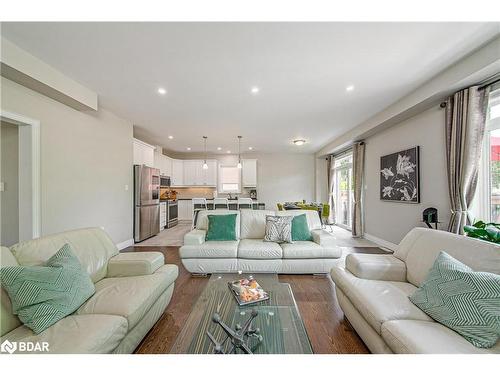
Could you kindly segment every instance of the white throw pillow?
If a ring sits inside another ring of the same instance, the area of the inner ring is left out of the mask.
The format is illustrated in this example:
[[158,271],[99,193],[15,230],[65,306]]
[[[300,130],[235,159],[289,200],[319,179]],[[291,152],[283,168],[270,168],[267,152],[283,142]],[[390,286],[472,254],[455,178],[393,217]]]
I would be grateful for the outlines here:
[[280,243],[286,242],[288,243],[292,243],[292,233],[291,229],[293,217],[291,216],[272,216],[268,215],[266,218],[266,224],[264,241]]

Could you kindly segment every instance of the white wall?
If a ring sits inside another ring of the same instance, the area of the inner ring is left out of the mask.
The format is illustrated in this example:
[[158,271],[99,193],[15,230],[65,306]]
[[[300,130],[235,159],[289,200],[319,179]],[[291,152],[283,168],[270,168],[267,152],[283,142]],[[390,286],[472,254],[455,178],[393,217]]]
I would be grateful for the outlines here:
[[19,142],[19,134],[17,125],[1,122],[0,129],[0,134],[1,152],[0,156],[1,166],[1,175],[0,179],[4,184],[4,191],[0,192],[1,206],[1,246],[10,246],[18,242],[19,236]]
[[[421,223],[422,217],[422,212],[425,208],[434,207],[438,209],[442,229],[446,228],[450,215],[450,208],[448,200],[445,149],[444,111],[436,106],[416,116],[400,123],[365,140],[366,144],[365,175],[366,180],[365,201],[365,233],[393,243],[398,244],[407,232],[416,226],[425,226]],[[420,146],[420,178],[421,204],[411,204],[381,201],[379,197],[380,171],[380,157],[388,154],[407,149],[415,146]]]
[[[17,113],[40,121],[41,133],[41,195],[42,235],[60,232],[65,230],[93,226],[104,227],[116,243],[131,239],[133,230],[133,196],[132,147],[133,129],[132,124],[105,110],[90,113],[78,111],[6,79],[1,78],[2,110]],[[129,185],[129,190],[125,192],[125,185]]]

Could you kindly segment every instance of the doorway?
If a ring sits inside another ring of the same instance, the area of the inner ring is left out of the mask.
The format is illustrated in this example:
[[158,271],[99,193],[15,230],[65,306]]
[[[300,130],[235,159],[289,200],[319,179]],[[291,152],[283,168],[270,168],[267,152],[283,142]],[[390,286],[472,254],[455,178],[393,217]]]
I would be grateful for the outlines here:
[[333,195],[335,200],[335,209],[336,225],[340,226],[351,231],[352,205],[353,200],[352,165],[352,152],[335,159],[334,170],[334,176],[335,180],[333,185],[334,187]]
[[11,246],[19,242],[39,237],[41,228],[40,211],[40,147],[39,122],[35,120],[10,112],[1,111],[0,122],[0,245],[5,246]]

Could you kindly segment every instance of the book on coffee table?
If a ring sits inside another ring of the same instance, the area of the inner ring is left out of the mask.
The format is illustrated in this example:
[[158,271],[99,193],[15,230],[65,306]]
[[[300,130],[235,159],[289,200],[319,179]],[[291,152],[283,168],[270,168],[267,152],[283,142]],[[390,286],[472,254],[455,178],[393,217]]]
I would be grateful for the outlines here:
[[240,306],[247,305],[267,300],[270,298],[267,292],[265,292],[255,279],[251,278],[244,278],[242,279],[236,280],[228,283],[229,288]]

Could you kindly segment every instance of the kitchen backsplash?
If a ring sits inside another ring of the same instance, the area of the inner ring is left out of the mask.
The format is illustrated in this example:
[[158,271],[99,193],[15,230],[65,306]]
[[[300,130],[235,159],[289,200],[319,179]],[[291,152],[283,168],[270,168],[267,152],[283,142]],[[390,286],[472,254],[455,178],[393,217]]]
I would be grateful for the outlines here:
[[[202,198],[211,199],[215,197],[228,197],[228,194],[223,194],[217,193],[216,188],[212,187],[174,187],[170,189],[177,191],[177,199],[183,199]],[[250,197],[250,189],[243,189],[241,194],[232,194],[232,196],[246,197]]]

